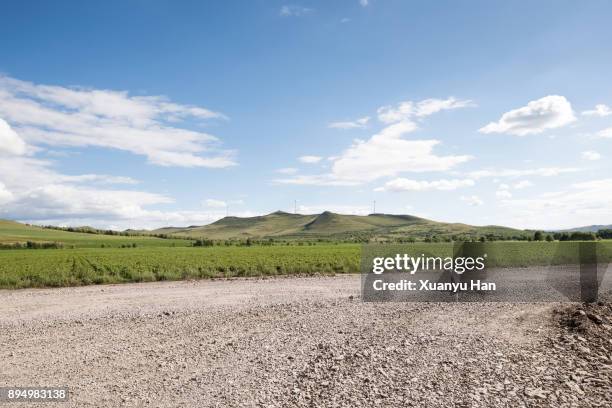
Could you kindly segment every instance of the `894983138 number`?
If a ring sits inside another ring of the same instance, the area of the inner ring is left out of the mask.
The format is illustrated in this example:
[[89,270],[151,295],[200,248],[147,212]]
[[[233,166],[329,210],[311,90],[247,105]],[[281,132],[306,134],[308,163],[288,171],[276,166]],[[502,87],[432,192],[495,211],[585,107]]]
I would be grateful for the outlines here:
[[27,401],[32,402],[60,402],[68,400],[69,392],[68,387],[0,387],[0,402],[23,402]]

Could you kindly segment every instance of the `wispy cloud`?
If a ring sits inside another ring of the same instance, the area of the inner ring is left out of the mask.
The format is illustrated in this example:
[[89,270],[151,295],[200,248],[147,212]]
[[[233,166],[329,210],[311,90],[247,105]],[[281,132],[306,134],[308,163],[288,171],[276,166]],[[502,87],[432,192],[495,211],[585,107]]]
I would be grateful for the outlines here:
[[[147,157],[148,162],[162,166],[199,167],[215,167],[220,168],[235,165],[232,151],[219,150],[219,140],[213,135],[177,126],[185,119],[200,121],[226,118],[220,113],[196,106],[176,104],[161,96],[130,96],[128,92],[40,85],[0,76],[0,117],[10,124],[14,131],[29,144],[60,146],[91,146],[122,150]],[[3,139],[9,137],[5,126],[0,124]],[[23,150],[23,146],[17,146],[13,140],[11,149]]]
[[475,184],[474,180],[468,179],[444,179],[431,181],[415,180],[403,178],[396,178],[385,183],[383,187],[376,188],[375,191],[405,192],[406,191],[430,191],[434,190],[447,191],[455,190],[461,188],[474,186]]
[[605,129],[604,129],[598,132],[597,135],[598,138],[612,138],[612,127],[609,128]]
[[405,101],[393,106],[389,105],[381,107],[377,110],[379,120],[384,123],[389,124],[401,121],[417,119],[425,117],[444,110],[449,110],[476,106],[474,102],[470,100],[459,100],[453,97],[445,99],[438,99],[434,98],[423,100],[417,103],[410,101]]
[[299,161],[303,163],[310,164],[314,164],[319,163],[322,159],[322,157],[318,156],[310,155],[306,155],[298,158]]
[[469,177],[474,179],[487,178],[516,178],[530,176],[551,177],[566,173],[574,173],[582,170],[583,169],[572,167],[540,167],[542,168],[522,169],[489,169],[473,171],[466,174]]
[[288,167],[286,168],[281,168],[276,170],[277,173],[284,174],[294,174],[298,172],[298,168]]
[[326,174],[310,175],[299,175],[289,178],[274,180],[280,183],[291,184],[337,186],[362,184],[385,177],[393,177],[405,172],[435,172],[446,171],[473,158],[469,155],[438,155],[433,150],[442,143],[438,140],[409,140],[404,137],[418,128],[416,121],[443,110],[474,106],[471,101],[451,97],[445,100],[435,99],[427,99],[417,103],[409,101],[403,102],[396,107],[386,106],[378,109],[378,119],[385,124],[380,131],[366,140],[357,139],[344,151],[327,159],[331,164],[331,172]]
[[537,228],[564,228],[575,227],[580,225],[599,224],[606,219],[612,219],[612,179],[607,178],[581,182],[573,184],[563,190],[540,193],[536,196],[522,199],[508,199],[501,202],[503,212],[500,216],[503,223],[520,227]]
[[299,17],[303,16],[308,15],[314,12],[313,9],[297,5],[285,5],[281,7],[279,12],[280,16],[287,17]]
[[482,206],[484,203],[484,201],[480,199],[481,198],[476,195],[471,195],[473,196],[462,196],[461,195],[460,200],[467,203],[468,205],[473,206]]
[[575,121],[576,119],[571,104],[564,96],[554,95],[550,95],[534,101],[529,102],[526,106],[504,113],[497,122],[492,122],[478,130],[484,134],[495,133],[504,133],[519,136],[523,136],[541,133],[548,129],[553,129],[562,127]]
[[604,104],[597,104],[593,110],[587,110],[582,112],[582,115],[589,116],[594,116],[605,117],[611,115],[612,115],[612,108]]
[[596,161],[601,159],[601,154],[595,151],[583,151],[581,154],[581,158],[585,160],[592,161]]
[[329,128],[342,129],[346,130],[350,129],[365,128],[370,120],[370,116],[366,116],[352,121],[345,121],[333,122],[328,125]]

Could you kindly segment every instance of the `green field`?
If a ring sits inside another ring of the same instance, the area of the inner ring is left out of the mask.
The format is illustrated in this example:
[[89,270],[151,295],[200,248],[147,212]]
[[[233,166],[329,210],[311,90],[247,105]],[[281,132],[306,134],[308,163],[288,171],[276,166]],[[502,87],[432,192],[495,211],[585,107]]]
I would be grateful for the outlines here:
[[91,249],[8,250],[0,251],[0,288],[14,288],[80,285],[131,282],[209,278],[216,277],[258,276],[290,274],[347,273],[359,271],[360,245],[322,245],[318,246],[228,247],[194,248],[167,248]]
[[[250,276],[266,276],[292,274],[313,274],[358,273],[360,269],[362,246],[355,244],[322,244],[310,246],[243,246],[192,248],[170,247],[106,248],[51,249],[43,250],[0,250],[0,288],[52,287],[112,283]],[[577,259],[578,244],[574,242],[492,242],[481,246],[489,255],[487,266],[523,266],[574,263]],[[453,254],[453,244],[414,243],[397,246],[367,245],[366,250],[377,248],[386,251],[404,252],[413,255],[448,256]],[[602,241],[597,244],[601,260],[612,261],[612,241]]]
[[106,247],[118,247],[135,244],[139,247],[146,247],[191,246],[193,241],[182,239],[165,239],[143,236],[126,236],[80,233],[63,231],[32,226],[5,220],[0,220],[0,244],[24,243],[28,241],[39,242],[59,242],[68,248],[99,248],[103,245]]

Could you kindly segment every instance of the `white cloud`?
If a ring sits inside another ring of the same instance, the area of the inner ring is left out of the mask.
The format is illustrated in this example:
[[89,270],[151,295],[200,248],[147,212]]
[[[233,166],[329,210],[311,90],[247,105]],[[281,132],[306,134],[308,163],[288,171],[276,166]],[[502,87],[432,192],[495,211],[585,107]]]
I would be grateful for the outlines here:
[[480,206],[484,204],[484,203],[478,196],[474,195],[471,196],[462,196],[461,195],[460,200],[466,202],[468,205],[473,206]]
[[426,191],[437,190],[448,191],[466,187],[470,187],[475,185],[474,181],[470,179],[452,179],[448,180],[444,179],[432,181],[421,181],[402,178],[396,178],[385,183],[383,187],[379,187],[374,191],[388,191],[392,192],[415,191]]
[[215,208],[223,208],[227,207],[227,203],[226,202],[222,200],[212,199],[207,199],[204,201],[204,205],[208,207]]
[[349,181],[358,181],[367,182],[383,177],[392,177],[400,173],[407,172],[445,171],[459,164],[470,160],[471,156],[464,155],[456,156],[437,156],[432,150],[441,143],[437,140],[407,140],[402,138],[403,135],[413,131],[416,126],[411,122],[398,122],[383,129],[367,141],[357,140],[332,163],[332,174],[335,179]]
[[[331,172],[327,174],[311,175],[300,175],[290,178],[274,180],[278,183],[307,185],[346,186],[362,184],[384,177],[393,177],[405,172],[431,172],[446,171],[460,164],[471,160],[473,156],[465,155],[452,155],[442,156],[434,153],[434,148],[439,145],[440,141],[434,139],[426,140],[408,140],[403,137],[416,130],[417,124],[410,119],[396,120],[398,118],[414,116],[415,113],[396,114],[386,110],[383,114],[383,122],[389,123],[383,128],[367,140],[356,139],[347,149],[340,154],[328,158],[331,164]],[[410,110],[419,115],[428,115],[440,110],[466,105],[470,101],[457,101],[453,97],[444,101],[429,99],[418,104],[416,110]]]
[[343,121],[330,123],[328,126],[329,128],[344,129],[348,129],[365,128],[370,120],[370,116],[366,116],[353,121]]
[[361,184],[359,181],[343,180],[336,179],[333,175],[329,174],[325,174],[321,175],[296,175],[290,178],[286,178],[276,179],[272,181],[279,184],[299,185],[324,186],[355,186]]
[[277,173],[284,174],[294,174],[298,172],[298,169],[296,168],[289,167],[287,168],[281,168],[276,170]]
[[[367,205],[361,205],[363,206],[355,205],[329,204],[320,204],[318,205],[299,205],[297,208],[298,213],[303,214],[319,214],[325,211],[329,211],[335,213],[341,214],[360,215],[369,215],[372,211],[372,207]],[[293,212],[293,207],[289,210]]]
[[599,131],[596,135],[600,138],[612,138],[612,127]]
[[359,0],[359,4],[363,7],[365,7],[369,5],[369,0]]
[[594,116],[605,117],[611,115],[612,115],[612,108],[604,104],[597,104],[593,110],[589,110],[585,111],[582,112],[582,115],[589,116]]
[[521,180],[513,185],[514,188],[517,189],[522,189],[527,188],[533,186],[533,184],[531,181],[527,180]]
[[297,17],[304,16],[312,13],[314,10],[310,8],[294,5],[285,5],[281,7],[279,14],[284,17],[292,17],[290,16]]
[[378,118],[381,122],[387,124],[419,118],[428,116],[443,110],[448,110],[476,106],[471,100],[458,100],[452,96],[443,100],[434,98],[423,100],[417,103],[410,101],[405,101],[400,103],[394,107],[389,105],[381,107],[377,110]]
[[560,175],[561,174],[579,172],[582,169],[569,167],[568,168],[552,167],[542,167],[544,168],[524,169],[500,169],[490,170],[490,169],[468,172],[467,175],[470,178],[476,179],[492,177],[503,178],[515,178],[529,176],[551,177]]
[[12,193],[8,190],[4,184],[0,182],[0,205],[5,204],[13,200],[14,197]]
[[548,129],[560,128],[576,120],[570,103],[564,96],[554,95],[550,95],[534,101],[529,102],[526,106],[504,113],[498,122],[492,122],[478,130],[484,134],[495,133],[505,133],[519,136],[523,136],[531,134],[538,134]]
[[500,189],[496,191],[496,197],[500,199],[508,199],[512,197],[512,193],[509,191],[505,189]]
[[303,163],[311,164],[315,164],[321,161],[322,159],[322,157],[318,156],[306,155],[298,158],[299,161]]
[[567,228],[595,224],[606,224],[612,222],[612,178],[587,181],[574,184],[562,191],[544,192],[532,198],[506,200],[501,203],[503,210],[501,221],[505,224],[525,228],[535,228],[548,229]]
[[590,161],[596,161],[601,159],[601,154],[595,151],[583,151],[581,154],[582,159]]
[[127,92],[40,85],[0,76],[0,114],[27,143],[60,146],[100,147],[123,150],[146,156],[150,163],[164,166],[201,167],[227,167],[235,164],[232,151],[218,150],[219,140],[213,135],[176,126],[185,119],[200,120],[225,117],[222,114],[191,105],[179,105],[159,96],[130,96]]
[[22,155],[26,153],[26,144],[16,132],[11,128],[7,122],[0,118],[0,153],[4,153],[14,155]]

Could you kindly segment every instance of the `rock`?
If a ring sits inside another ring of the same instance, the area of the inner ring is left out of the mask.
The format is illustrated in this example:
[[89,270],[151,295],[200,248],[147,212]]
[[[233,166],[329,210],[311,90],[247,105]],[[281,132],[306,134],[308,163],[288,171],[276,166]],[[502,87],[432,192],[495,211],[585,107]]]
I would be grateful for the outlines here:
[[590,320],[599,325],[603,323],[603,321],[602,317],[596,314],[591,313],[587,313],[587,316]]

